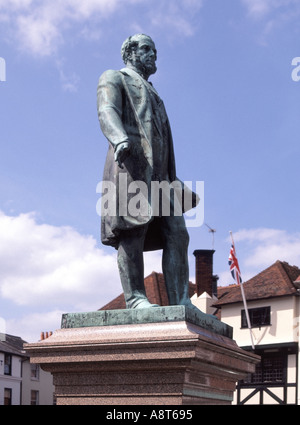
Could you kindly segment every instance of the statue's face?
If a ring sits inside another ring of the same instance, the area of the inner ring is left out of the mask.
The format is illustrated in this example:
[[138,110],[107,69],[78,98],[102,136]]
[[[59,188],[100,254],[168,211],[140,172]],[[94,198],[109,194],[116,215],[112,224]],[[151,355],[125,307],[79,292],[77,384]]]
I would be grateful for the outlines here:
[[138,45],[136,49],[132,54],[131,63],[135,66],[141,71],[148,77],[150,75],[155,73],[157,69],[156,65],[157,53],[154,42],[149,38],[144,37],[139,40]]

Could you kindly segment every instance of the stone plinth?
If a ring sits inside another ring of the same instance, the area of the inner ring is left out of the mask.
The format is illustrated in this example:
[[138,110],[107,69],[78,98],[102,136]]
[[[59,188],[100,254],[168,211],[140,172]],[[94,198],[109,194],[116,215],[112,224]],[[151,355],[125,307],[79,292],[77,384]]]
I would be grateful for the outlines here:
[[[62,319],[62,329],[58,330],[50,337],[37,343],[25,345],[26,352],[30,355],[31,363],[39,363],[43,369],[52,373],[54,378],[55,391],[58,405],[156,405],[231,404],[237,381],[245,377],[247,373],[253,372],[260,357],[241,350],[230,337],[223,335],[232,331],[225,324],[215,323],[219,332],[214,332],[202,321],[206,328],[187,320],[189,314],[184,307],[180,307],[180,314],[175,313],[175,307],[157,308],[161,321],[148,320],[145,324],[141,318],[137,323],[123,323],[125,319],[116,313],[99,312],[64,315]],[[100,313],[104,313],[111,318],[100,325],[96,325],[95,318]],[[133,315],[143,315],[134,311]],[[144,318],[148,314],[144,311]],[[208,325],[211,320],[208,316]]]
[[97,326],[121,325],[154,323],[172,323],[180,321],[185,321],[199,326],[204,329],[212,331],[215,333],[232,338],[232,327],[216,319],[216,317],[205,313],[194,307],[192,308],[181,305],[171,306],[155,308],[139,309],[109,310],[102,310],[84,313],[68,313],[62,315],[62,328],[75,328]]

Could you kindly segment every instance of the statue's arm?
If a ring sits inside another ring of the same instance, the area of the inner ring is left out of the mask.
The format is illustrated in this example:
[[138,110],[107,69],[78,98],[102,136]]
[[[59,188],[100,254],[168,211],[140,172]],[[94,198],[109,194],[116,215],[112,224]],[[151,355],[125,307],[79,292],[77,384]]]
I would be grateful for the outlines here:
[[114,148],[115,154],[124,149],[129,149],[129,145],[130,143],[122,121],[123,97],[123,86],[120,72],[110,70],[103,73],[99,80],[97,95],[97,104],[99,121],[103,133]]

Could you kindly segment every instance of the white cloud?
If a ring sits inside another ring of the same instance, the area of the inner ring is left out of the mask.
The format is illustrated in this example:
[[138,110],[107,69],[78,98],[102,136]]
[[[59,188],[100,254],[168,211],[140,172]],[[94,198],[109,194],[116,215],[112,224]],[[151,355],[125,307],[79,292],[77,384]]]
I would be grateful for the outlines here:
[[[260,272],[270,266],[278,260],[287,262],[291,265],[297,265],[300,269],[300,233],[289,233],[285,230],[265,228],[256,228],[254,229],[243,229],[234,233],[234,241],[236,246],[237,254],[243,280],[246,281]],[[219,273],[219,285],[225,285],[234,283],[229,270]]]
[[72,93],[77,92],[79,83],[80,81],[80,77],[74,72],[71,74],[67,75],[64,70],[63,61],[64,60],[57,60],[56,63],[57,71],[58,69],[61,85],[63,90]]
[[174,0],[171,1],[161,0],[158,6],[149,13],[153,27],[163,28],[167,36],[173,35],[175,33],[187,37],[194,35],[196,28],[196,24],[194,18],[203,5],[203,1],[195,0],[186,0],[182,1]]
[[[0,334],[3,334],[7,333],[6,330],[6,322],[1,316],[0,319]],[[0,342],[1,340],[1,335],[0,336]]]
[[62,37],[56,24],[47,17],[37,16],[24,16],[22,15],[17,17],[17,37],[23,50],[28,51],[34,55],[45,56],[51,55],[55,52],[56,48],[62,41]]
[[265,45],[267,44],[268,37],[275,31],[280,28],[290,25],[298,26],[298,24],[300,13],[300,5],[299,0],[241,0],[248,12],[248,15],[252,20],[260,22],[262,26],[261,32],[258,33],[257,37],[260,44]]
[[[174,38],[174,34],[186,37],[194,35],[197,24],[195,17],[197,12],[202,6],[203,0],[165,0],[157,1],[154,8],[151,0],[84,0],[0,0],[0,12],[1,32],[2,39],[19,51],[35,58],[54,58],[56,63],[61,61],[62,50],[70,39],[73,45],[81,38],[87,42],[95,42],[100,43],[101,38],[106,36],[109,31],[116,25],[120,28],[128,28],[129,33],[133,32],[149,32],[163,29],[169,40]],[[66,73],[62,66],[58,66],[59,77],[63,91],[76,92],[79,84],[80,79],[76,72]],[[140,9],[141,11],[137,18]]]
[[260,18],[264,16],[269,12],[272,5],[270,0],[242,0],[242,2],[246,7],[250,16],[254,18]]
[[279,10],[280,14],[289,8],[295,7],[297,9],[299,6],[299,0],[242,0],[242,2],[246,7],[250,16],[253,18],[259,19],[264,17],[272,12]]
[[[117,264],[117,258],[116,251],[112,248],[108,255],[103,249],[99,249],[95,239],[91,236],[82,235],[72,228],[64,226],[59,227],[46,224],[39,224],[34,213],[21,214],[17,216],[9,216],[0,211],[0,233],[1,237],[0,252],[0,296],[2,304],[6,300],[17,308],[10,311],[10,317],[0,318],[1,329],[5,325],[8,333],[18,335],[27,340],[37,340],[41,331],[47,331],[54,330],[60,327],[61,314],[66,312],[95,311],[119,295],[122,291]],[[145,276],[154,271],[161,271],[161,251],[145,253]]]
[[[20,336],[29,342],[38,340],[41,331],[53,331],[60,327],[61,315],[67,312],[90,311],[97,310],[122,292],[117,265],[115,250],[108,254],[101,249],[97,248],[95,239],[91,236],[82,235],[70,227],[60,227],[37,223],[36,215],[32,213],[15,216],[9,216],[0,211],[0,232],[1,236],[0,253],[0,297],[4,303],[6,299],[16,305],[16,311],[11,311],[10,318],[0,318],[0,331]],[[145,253],[145,276],[154,271],[161,271],[161,252],[156,252]],[[28,315],[28,308],[32,313]]]
[[75,230],[69,227],[57,227],[44,224],[38,224],[34,214],[22,214],[16,217],[10,217],[0,211],[0,232],[1,236],[0,255],[0,294],[2,298],[7,299],[21,306],[71,306],[75,309],[98,309],[121,291],[115,252],[108,254],[101,249],[97,248],[95,239],[90,236],[81,235]]
[[[36,56],[49,56],[56,52],[58,48],[64,41],[64,33],[70,26],[78,23],[81,24],[91,20],[106,18],[118,8],[122,6],[121,0],[87,0],[83,1],[75,0],[56,0],[55,2],[51,0],[9,0],[0,2],[0,16],[9,17],[10,31],[18,45],[22,50],[27,52]],[[129,0],[129,3],[134,3],[139,0]]]
[[[60,327],[61,316],[63,312],[92,311],[101,307],[122,292],[116,260],[116,251],[107,252],[98,248],[94,237],[81,234],[71,227],[39,224],[35,214],[31,213],[9,216],[0,211],[0,296],[2,302],[8,301],[16,306],[16,310],[2,320],[8,332],[20,336],[29,341],[37,341],[41,331],[52,331]],[[300,234],[278,229],[262,228],[242,229],[234,233],[234,239],[244,282],[278,260],[285,261],[292,265],[300,266]],[[161,272],[161,251],[145,253],[145,277],[153,271]],[[225,285],[233,282],[229,270],[219,273],[219,285]],[[194,267],[193,258],[191,273]],[[31,314],[27,313],[30,308]]]
[[258,229],[241,230],[235,234],[235,240],[246,244],[246,246],[249,250],[248,254],[244,262],[247,267],[254,268],[259,267],[261,268],[269,266],[277,260],[289,262],[292,265],[297,265],[300,267],[300,233],[289,234],[287,231],[275,229],[258,228]]
[[13,335],[19,336],[23,339],[28,342],[37,342],[40,338],[42,332],[53,332],[61,327],[61,321],[62,315],[66,311],[58,310],[54,310],[49,312],[47,311],[40,313],[34,313],[27,315],[17,319],[10,319],[5,322],[5,329],[6,333]]
[[34,0],[0,0],[0,11],[9,9],[14,11],[17,10],[28,9],[29,5],[30,6]]
[[[180,1],[176,0],[168,1],[162,0],[153,6],[153,2],[149,0],[129,0],[125,2],[121,0],[17,0],[0,0],[0,21],[7,22],[10,36],[21,50],[35,56],[46,57],[55,54],[64,42],[66,31],[76,27],[76,36],[91,40],[98,40],[102,33],[99,29],[102,23],[120,10],[131,7],[146,6],[140,17],[146,17],[147,25],[151,22],[153,27],[160,27],[169,32],[175,32],[187,37],[194,33],[194,27],[191,23],[196,13],[202,5],[203,1],[195,0],[188,0]],[[128,12],[126,19],[126,24],[129,29],[136,25],[134,15]],[[97,23],[97,29],[94,28]]]

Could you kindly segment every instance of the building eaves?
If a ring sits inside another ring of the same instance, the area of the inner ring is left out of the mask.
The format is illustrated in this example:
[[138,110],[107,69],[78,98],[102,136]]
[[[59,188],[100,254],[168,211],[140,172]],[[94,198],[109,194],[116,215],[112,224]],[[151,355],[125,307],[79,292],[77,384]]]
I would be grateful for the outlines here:
[[0,352],[2,352],[23,357],[28,357],[25,352],[23,348],[23,344],[27,342],[22,339],[22,338],[15,336],[14,336],[7,334],[3,334],[2,332],[0,339]]

